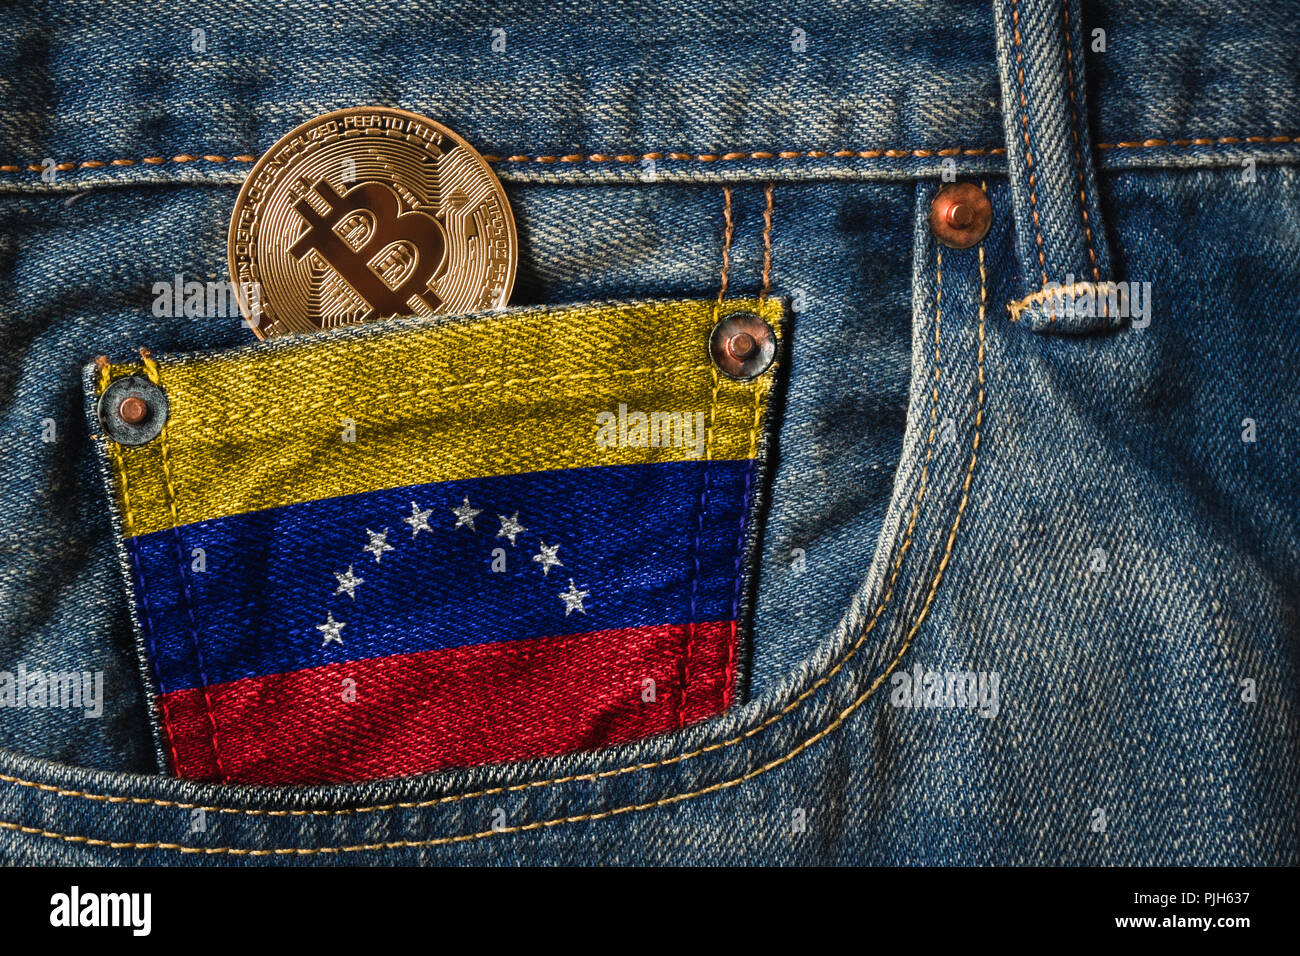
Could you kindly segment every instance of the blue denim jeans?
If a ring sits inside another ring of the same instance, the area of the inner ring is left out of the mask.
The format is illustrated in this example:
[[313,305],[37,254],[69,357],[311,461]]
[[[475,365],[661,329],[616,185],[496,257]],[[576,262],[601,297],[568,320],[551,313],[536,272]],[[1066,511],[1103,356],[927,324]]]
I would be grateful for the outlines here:
[[[1300,334],[1300,24],[1286,0],[1160,6],[1129,0],[874,1],[833,12],[817,2],[692,4],[633,0],[583,13],[522,3],[371,3],[340,10],[175,3],[158,10],[71,2],[0,13],[0,345],[0,674],[64,671],[102,675],[100,707],[0,706],[0,861],[7,863],[444,863],[1293,864],[1300,862],[1300,717],[1297,710],[1300,573]],[[774,294],[791,302],[789,363],[754,575],[742,699],[721,717],[631,746],[356,785],[257,787],[184,783],[158,766],[105,482],[93,451],[81,370],[99,354],[233,349],[253,341],[239,314],[157,315],[156,283],[226,280],[226,228],[238,187],[255,157],[292,126],[333,108],[394,104],[444,122],[490,158],[514,208],[522,247],[512,306]],[[955,178],[986,189],[993,228],[976,248],[939,245],[927,221],[934,193]]]

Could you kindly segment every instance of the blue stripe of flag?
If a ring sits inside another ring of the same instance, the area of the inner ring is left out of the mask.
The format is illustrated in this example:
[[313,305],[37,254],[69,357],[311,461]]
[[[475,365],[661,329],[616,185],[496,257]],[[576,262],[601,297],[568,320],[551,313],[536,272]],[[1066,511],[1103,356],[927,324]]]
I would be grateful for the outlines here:
[[[742,524],[752,460],[595,467],[490,477],[385,490],[252,512],[152,533],[127,542],[145,585],[137,606],[162,693],[335,663],[473,644],[655,625],[735,619]],[[466,499],[478,510],[474,530],[458,526],[453,510]],[[355,599],[340,592],[337,577],[350,567],[363,582],[355,587]],[[511,545],[499,519],[516,513],[524,530]],[[542,571],[541,544],[557,546],[561,565]],[[388,551],[367,552],[369,533],[386,530]],[[412,531],[412,502],[428,514],[428,530]],[[566,617],[561,592],[588,591]],[[319,628],[330,620],[343,624],[334,642]],[[505,571],[493,572],[494,548],[504,555]],[[709,490],[701,512],[706,467]],[[192,567],[201,548],[203,571]]]

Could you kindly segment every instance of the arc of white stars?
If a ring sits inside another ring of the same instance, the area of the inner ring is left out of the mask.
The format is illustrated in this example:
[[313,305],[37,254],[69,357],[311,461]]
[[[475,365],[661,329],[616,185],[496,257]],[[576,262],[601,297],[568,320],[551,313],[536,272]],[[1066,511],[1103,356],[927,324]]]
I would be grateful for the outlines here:
[[338,585],[334,594],[345,593],[352,599],[355,600],[355,589],[366,580],[354,574],[354,566],[350,565],[345,573],[334,572]]
[[550,567],[555,566],[563,566],[557,555],[560,545],[547,546],[544,541],[539,541],[540,552],[533,556],[533,561],[540,563],[544,576],[548,576]]
[[[565,606],[566,619],[574,610],[586,615],[584,599],[590,595],[590,591],[577,588],[574,579],[570,577],[568,590],[558,593],[558,597]],[[560,545],[549,545],[539,540],[539,551],[531,558],[541,566],[544,576],[549,576],[550,567],[564,567],[558,556]],[[363,551],[373,554],[377,564],[381,563],[382,553],[395,550],[387,541],[388,528],[375,532],[367,528],[368,542]],[[411,527],[413,539],[422,530],[432,531],[428,519],[434,509],[422,509],[416,502],[411,501],[411,516],[401,519]],[[500,529],[496,537],[507,538],[514,547],[517,537],[528,529],[519,522],[517,509],[511,517],[498,514]],[[338,585],[334,594],[346,593],[355,602],[355,589],[366,580],[355,574],[353,564],[344,572],[334,572]],[[315,627],[323,634],[322,647],[332,642],[342,644],[341,631],[347,626],[346,622],[334,620],[332,612],[327,612],[327,622]],[[450,509],[457,519],[455,528],[466,527],[475,530],[474,518],[483,512],[473,507],[466,495],[460,506]]]
[[558,597],[565,605],[565,613],[566,619],[572,611],[576,610],[585,615],[585,608],[583,604],[583,598],[589,595],[590,591],[577,589],[571,577],[568,591],[559,593]]
[[402,520],[411,526],[413,539],[420,530],[427,530],[432,531],[428,521],[433,509],[420,509],[416,503],[412,500],[411,507],[412,512],[410,517],[403,518]]
[[322,647],[332,642],[343,643],[341,639],[340,633],[343,628],[347,626],[345,622],[335,621],[332,616],[332,612],[328,612],[326,623],[316,626],[316,629],[323,633]]
[[477,509],[473,508],[467,496],[463,500],[462,504],[456,508],[450,509],[457,518],[454,528],[466,527],[475,531],[474,518],[481,513],[481,509]]
[[518,513],[517,509],[512,517],[507,518],[503,515],[497,515],[502,525],[496,538],[508,538],[511,545],[516,546],[516,537],[528,529],[518,522]]
[[369,542],[363,550],[374,555],[376,563],[380,563],[383,552],[395,550],[392,546],[388,544],[386,540],[388,528],[384,528],[381,532],[376,533],[367,528],[366,530],[369,537]]

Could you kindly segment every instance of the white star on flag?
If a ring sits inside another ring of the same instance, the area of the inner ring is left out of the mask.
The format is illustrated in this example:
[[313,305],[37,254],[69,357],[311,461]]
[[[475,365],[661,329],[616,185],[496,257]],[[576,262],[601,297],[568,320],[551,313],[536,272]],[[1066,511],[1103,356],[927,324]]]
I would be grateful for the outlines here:
[[367,533],[369,537],[369,542],[363,550],[374,555],[376,563],[380,563],[382,554],[386,551],[391,551],[395,549],[385,541],[388,531],[387,527],[378,533],[374,532],[367,528]]
[[481,509],[474,509],[471,505],[467,497],[465,497],[462,504],[456,508],[450,509],[457,518],[455,528],[466,526],[475,531],[474,518],[481,513]]
[[342,644],[340,633],[342,629],[346,626],[345,622],[335,621],[332,616],[332,612],[327,613],[327,623],[315,627],[324,634],[322,646],[326,645],[332,641]]
[[560,545],[547,546],[544,542],[539,541],[540,552],[533,556],[533,561],[541,563],[544,576],[548,576],[550,566],[563,566],[562,562],[558,559],[557,554]]
[[513,547],[516,543],[516,539],[517,535],[527,530],[523,525],[518,522],[518,512],[517,509],[511,518],[507,518],[502,515],[498,515],[501,525],[497,538],[507,537]]
[[428,518],[432,513],[432,509],[423,510],[412,500],[411,505],[412,513],[410,517],[402,519],[411,526],[413,539],[420,530],[432,530],[428,522]]
[[559,599],[565,604],[565,616],[568,617],[571,611],[576,610],[585,615],[585,609],[583,605],[583,598],[589,595],[589,591],[577,589],[571,577],[568,592],[562,592],[558,595]]
[[334,594],[345,593],[352,599],[355,600],[355,588],[364,582],[364,578],[354,575],[353,565],[349,565],[346,573],[334,572],[335,576],[338,582],[338,586]]

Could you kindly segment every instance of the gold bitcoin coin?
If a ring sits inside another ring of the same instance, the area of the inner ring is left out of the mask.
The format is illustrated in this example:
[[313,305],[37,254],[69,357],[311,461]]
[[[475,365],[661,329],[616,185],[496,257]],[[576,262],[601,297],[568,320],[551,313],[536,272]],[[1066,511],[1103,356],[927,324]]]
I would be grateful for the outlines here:
[[455,133],[425,117],[391,107],[362,107],[326,113],[290,131],[257,161],[240,191],[231,220],[228,248],[230,274],[244,315],[260,339],[401,316],[475,312],[505,307],[514,283],[518,237],[510,207],[501,184],[483,157]]

